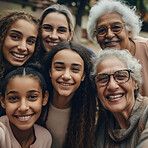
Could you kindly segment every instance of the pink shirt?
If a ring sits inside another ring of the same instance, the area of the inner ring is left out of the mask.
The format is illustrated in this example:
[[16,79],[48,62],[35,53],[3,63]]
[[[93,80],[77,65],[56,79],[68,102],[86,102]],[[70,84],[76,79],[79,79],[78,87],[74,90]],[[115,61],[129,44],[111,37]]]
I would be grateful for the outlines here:
[[136,48],[135,56],[138,60],[139,58],[139,61],[142,66],[143,79],[143,83],[141,88],[140,90],[140,94],[143,96],[148,96],[148,38],[138,37],[134,40],[133,41],[135,42]]
[[0,148],[11,148],[12,147],[11,144],[10,136],[6,126],[1,122],[0,123]]
[[[30,148],[50,148],[51,146],[52,139],[51,137],[51,133],[50,135],[49,131],[42,127],[36,124],[35,123],[34,128],[36,139],[36,140],[31,146],[30,144]],[[10,139],[7,139],[7,143],[8,143],[10,147],[5,147],[8,148],[22,148],[14,136],[10,127],[9,121],[7,117],[8,116],[4,116],[0,117],[0,122],[2,122],[5,126],[8,132],[9,133],[4,133],[7,134],[10,136]],[[5,142],[6,144],[6,141]]]

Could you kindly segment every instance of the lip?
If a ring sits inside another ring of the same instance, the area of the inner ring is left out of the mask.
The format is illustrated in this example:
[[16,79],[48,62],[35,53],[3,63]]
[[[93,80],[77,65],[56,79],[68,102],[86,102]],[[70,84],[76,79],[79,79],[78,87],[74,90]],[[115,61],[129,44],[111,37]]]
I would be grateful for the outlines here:
[[106,96],[106,99],[111,102],[115,102],[121,100],[125,94],[124,93],[120,93],[118,94],[110,94]]
[[44,41],[51,47],[53,47],[57,45],[58,43],[59,42],[55,42],[46,40]]
[[16,117],[18,121],[22,122],[26,122],[30,120],[33,115],[34,114],[29,114],[31,115],[14,115],[15,119]]
[[108,47],[111,47],[116,46],[119,41],[112,41],[110,42],[104,42],[104,45]]
[[11,54],[15,60],[20,61],[24,61],[28,55],[27,54],[23,54],[14,52],[11,52]]
[[74,83],[68,83],[62,82],[58,82],[58,84],[59,84],[61,88],[65,89],[69,89],[70,87],[74,85]]

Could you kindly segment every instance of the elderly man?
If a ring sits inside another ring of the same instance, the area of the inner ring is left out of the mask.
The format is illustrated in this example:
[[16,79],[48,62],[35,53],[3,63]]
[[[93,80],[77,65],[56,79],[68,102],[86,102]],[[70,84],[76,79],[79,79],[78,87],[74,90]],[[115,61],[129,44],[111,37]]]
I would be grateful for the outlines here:
[[128,49],[132,55],[139,59],[140,63],[142,64],[143,80],[143,84],[141,88],[140,89],[140,93],[144,96],[148,96],[148,43],[148,38],[144,38],[139,36],[139,33],[141,29],[142,23],[139,16],[134,12],[136,11],[135,7],[132,8],[127,5],[126,4],[116,0],[100,0],[91,8],[87,26],[87,32],[90,39],[94,40],[95,37],[97,41],[102,49],[111,48],[122,50],[123,49]]

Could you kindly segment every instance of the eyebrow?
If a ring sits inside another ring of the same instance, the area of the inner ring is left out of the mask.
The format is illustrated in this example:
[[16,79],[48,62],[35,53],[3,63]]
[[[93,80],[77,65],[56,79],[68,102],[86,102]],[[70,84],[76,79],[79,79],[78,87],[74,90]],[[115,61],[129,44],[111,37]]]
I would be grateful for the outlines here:
[[[72,66],[78,66],[82,67],[82,65],[80,64],[72,63]],[[55,62],[54,65],[57,64],[65,65],[64,64],[63,62],[62,62]]]
[[[44,27],[48,26],[52,27],[52,25],[48,24],[43,24],[42,27]],[[67,26],[60,26],[57,28],[62,28],[67,29]]]
[[[23,36],[22,32],[21,32],[17,30],[10,30],[10,32],[14,32],[22,35]],[[36,39],[38,37],[34,36],[30,36],[31,38],[35,38]]]
[[[7,94],[7,95],[12,94],[20,94],[16,91],[9,91]],[[26,93],[34,93],[35,92],[40,93],[40,91],[34,90],[30,90]]]

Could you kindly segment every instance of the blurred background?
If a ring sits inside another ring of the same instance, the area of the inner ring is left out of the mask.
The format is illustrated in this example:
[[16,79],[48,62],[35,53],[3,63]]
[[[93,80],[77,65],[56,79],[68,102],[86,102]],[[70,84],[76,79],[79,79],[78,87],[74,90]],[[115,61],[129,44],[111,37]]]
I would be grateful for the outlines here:
[[[75,23],[75,33],[77,40],[95,52],[96,52],[100,49],[99,45],[96,44],[96,45],[88,40],[87,35],[86,28],[88,17],[89,11],[90,9],[94,4],[97,0],[0,0],[0,12],[3,13],[3,10],[9,9],[13,9],[22,10],[29,12],[37,17],[40,17],[42,13],[43,10],[47,7],[53,4],[57,3],[61,4],[65,4],[71,11],[72,12]],[[141,36],[146,37],[148,38],[148,0],[126,0],[128,5],[133,5],[137,7],[137,12],[141,17],[143,21],[143,25],[142,30],[140,34]]]

